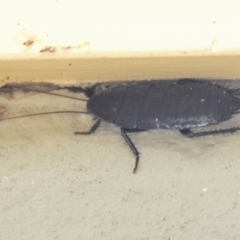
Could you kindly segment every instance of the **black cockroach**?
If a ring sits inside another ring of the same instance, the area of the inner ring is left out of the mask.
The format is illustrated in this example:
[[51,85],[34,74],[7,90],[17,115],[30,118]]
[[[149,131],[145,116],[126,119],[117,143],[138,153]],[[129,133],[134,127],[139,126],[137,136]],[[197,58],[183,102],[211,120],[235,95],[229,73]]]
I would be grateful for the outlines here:
[[97,84],[89,88],[67,88],[76,92],[82,92],[89,98],[87,101],[87,112],[93,115],[97,120],[88,132],[75,132],[75,134],[93,134],[100,125],[101,121],[112,123],[121,128],[121,134],[135,156],[135,166],[132,173],[137,171],[139,160],[139,153],[127,133],[146,131],[153,129],[177,129],[185,136],[190,138],[227,133],[232,133],[240,130],[240,127],[236,127],[224,129],[205,131],[195,133],[190,130],[193,128],[198,128],[210,125],[218,124],[231,118],[240,108],[239,89],[233,89],[205,81],[194,79],[181,79],[177,81],[167,81],[157,80],[129,82],[118,84],[109,85],[105,84]]

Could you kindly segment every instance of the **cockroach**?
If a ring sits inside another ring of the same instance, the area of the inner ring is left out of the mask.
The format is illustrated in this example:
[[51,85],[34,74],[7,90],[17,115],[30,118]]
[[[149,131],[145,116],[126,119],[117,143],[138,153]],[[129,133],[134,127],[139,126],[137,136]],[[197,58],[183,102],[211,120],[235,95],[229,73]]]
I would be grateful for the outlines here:
[[[88,135],[94,133],[100,125],[102,121],[113,124],[121,128],[121,135],[131,150],[135,157],[135,165],[132,173],[136,173],[139,161],[139,152],[127,133],[146,131],[153,129],[177,129],[183,135],[189,138],[229,133],[233,133],[240,130],[240,127],[235,127],[223,129],[196,132],[192,132],[191,129],[204,127],[210,125],[216,125],[232,118],[234,114],[239,113],[240,105],[240,98],[238,98],[240,89],[232,89],[218,84],[196,79],[180,79],[176,81],[167,81],[157,80],[128,82],[110,85],[106,84],[97,84],[91,87],[83,88],[67,88],[75,92],[83,92],[88,97],[87,104],[87,112],[79,112],[92,114],[96,120],[90,130],[85,132],[75,132],[75,135]],[[55,95],[59,94],[48,93]]]

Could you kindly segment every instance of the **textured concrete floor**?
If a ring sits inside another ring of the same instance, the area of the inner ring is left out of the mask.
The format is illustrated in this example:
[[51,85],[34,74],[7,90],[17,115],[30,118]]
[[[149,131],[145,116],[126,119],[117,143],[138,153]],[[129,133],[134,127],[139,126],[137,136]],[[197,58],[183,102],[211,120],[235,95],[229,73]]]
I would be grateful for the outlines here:
[[[86,130],[91,126],[92,120],[90,116],[74,114],[56,114],[0,122],[0,240],[21,239],[25,240],[56,239],[60,240],[95,239],[120,239],[205,240],[213,240],[240,239],[240,134],[201,138],[193,140],[185,138],[176,131],[161,130],[132,134],[132,139],[141,153],[141,160],[138,174],[132,174],[134,158],[121,137],[119,129],[113,125],[103,124],[96,134],[89,136],[74,136],[72,132]],[[4,116],[46,111],[71,109],[76,110],[84,109],[84,103],[68,99],[55,97],[37,93],[20,93],[12,95],[1,94],[0,102],[6,109]],[[234,125],[240,122],[240,117],[233,119]],[[232,125],[231,121],[224,125]]]

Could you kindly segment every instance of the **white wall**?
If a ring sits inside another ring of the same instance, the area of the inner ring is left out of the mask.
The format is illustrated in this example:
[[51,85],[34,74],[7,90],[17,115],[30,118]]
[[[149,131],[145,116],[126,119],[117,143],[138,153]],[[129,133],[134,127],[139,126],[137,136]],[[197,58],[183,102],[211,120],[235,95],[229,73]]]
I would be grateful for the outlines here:
[[226,1],[222,0],[167,0],[144,0],[140,1],[128,0],[117,1],[111,0],[35,0],[1,0],[0,5],[0,14],[1,18],[0,25],[1,34],[0,43],[0,58],[55,57],[86,57],[109,56],[168,55],[187,55],[238,54],[240,43],[240,26],[239,1],[235,0]]

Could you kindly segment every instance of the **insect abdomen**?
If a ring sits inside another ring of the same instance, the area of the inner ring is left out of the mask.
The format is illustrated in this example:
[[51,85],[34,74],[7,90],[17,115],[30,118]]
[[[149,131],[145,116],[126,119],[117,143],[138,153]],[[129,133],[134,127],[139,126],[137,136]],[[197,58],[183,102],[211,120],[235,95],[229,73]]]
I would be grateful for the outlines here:
[[[164,99],[160,102],[158,108],[159,110],[152,114],[152,118],[156,120],[157,128],[180,129],[199,127],[217,123],[231,118],[231,98],[225,89],[221,88],[218,86],[210,84],[203,82],[192,82],[187,83],[178,83],[166,91]],[[146,129],[148,121],[144,116],[145,107],[143,108],[141,113],[139,117],[139,122],[138,127],[141,129]],[[146,103],[149,101],[146,99]]]

